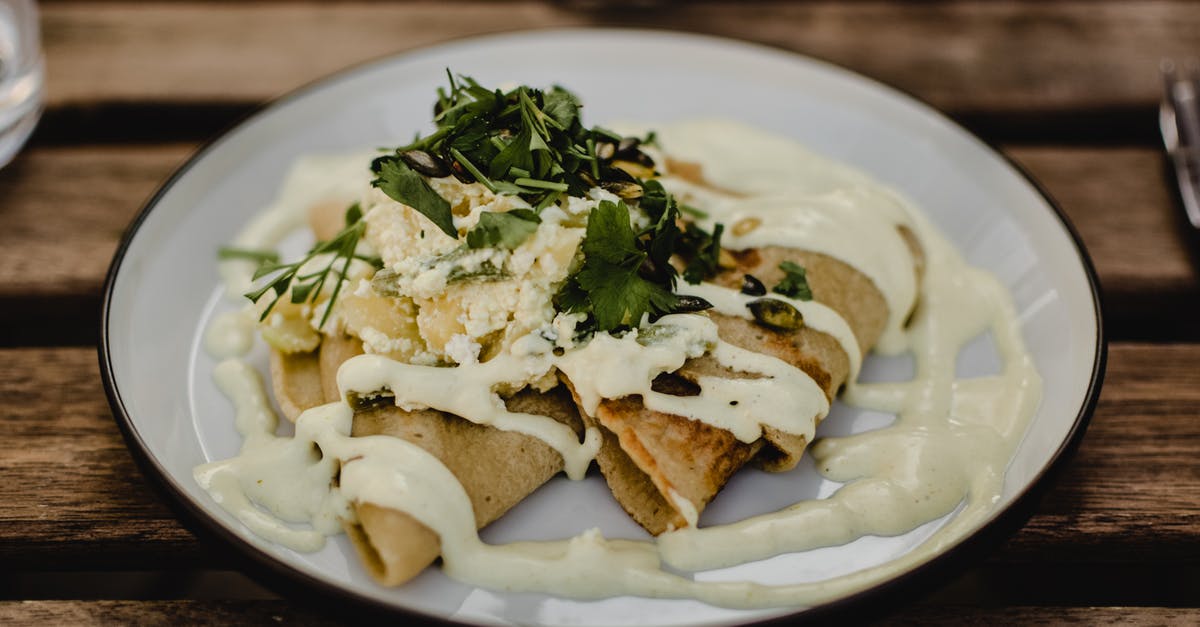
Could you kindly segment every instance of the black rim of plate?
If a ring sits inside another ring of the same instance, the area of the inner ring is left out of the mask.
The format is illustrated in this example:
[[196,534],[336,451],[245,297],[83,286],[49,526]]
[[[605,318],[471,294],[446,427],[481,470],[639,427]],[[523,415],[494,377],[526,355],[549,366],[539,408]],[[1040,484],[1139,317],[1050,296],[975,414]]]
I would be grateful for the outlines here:
[[[109,268],[103,288],[98,355],[102,382],[115,420],[142,471],[150,477],[188,528],[208,543],[214,537],[237,550],[233,557],[261,582],[293,599],[305,599],[317,592],[321,600],[354,602],[353,613],[376,617],[404,617],[460,625],[445,618],[385,602],[327,582],[292,567],[252,545],[212,517],[204,507],[192,500],[151,453],[125,406],[114,377],[108,331],[115,284],[125,256],[140,227],[169,189],[227,138],[272,109],[304,97],[364,71],[402,59],[434,53],[444,47],[531,34],[584,33],[624,34],[635,37],[660,36],[671,31],[631,28],[546,28],[457,38],[426,47],[363,62],[311,82],[283,96],[264,103],[196,150],[147,200],[122,237]],[[672,32],[681,39],[744,47],[820,65],[864,82],[888,94],[909,100],[1005,160],[1046,202],[1070,238],[1089,284],[1096,324],[1095,355],[1086,394],[1071,428],[1045,466],[1005,508],[994,514],[990,520],[940,554],[907,571],[867,589],[839,599],[754,623],[760,625],[793,624],[798,620],[824,622],[871,618],[885,614],[981,560],[1029,520],[1056,475],[1066,466],[1081,442],[1098,400],[1106,366],[1107,354],[1098,276],[1080,236],[1054,198],[1024,167],[936,108],[916,96],[832,63],[773,46],[740,40],[686,32]],[[340,616],[346,617],[346,606],[337,606]]]

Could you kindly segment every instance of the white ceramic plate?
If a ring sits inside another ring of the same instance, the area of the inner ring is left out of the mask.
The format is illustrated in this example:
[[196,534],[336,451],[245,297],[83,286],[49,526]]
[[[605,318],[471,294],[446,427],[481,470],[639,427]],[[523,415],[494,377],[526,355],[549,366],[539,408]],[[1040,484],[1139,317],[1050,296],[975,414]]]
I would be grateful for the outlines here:
[[[100,361],[114,411],[135,453],[187,514],[289,583],[356,601],[358,606],[393,609],[471,622],[535,624],[709,624],[778,617],[797,610],[733,611],[690,601],[620,598],[583,603],[540,595],[489,592],[458,584],[434,568],[399,590],[378,587],[364,574],[344,537],[316,554],[299,554],[253,536],[224,512],[192,481],[193,466],[238,452],[231,408],[210,380],[212,361],[199,347],[202,330],[215,311],[233,306],[219,299],[214,252],[273,197],[289,164],[299,155],[393,145],[428,127],[432,98],[448,67],[488,83],[562,84],[582,96],[588,123],[627,119],[663,121],[698,115],[736,118],[800,140],[819,152],[861,168],[915,200],[974,264],[991,270],[1013,291],[1026,341],[1045,380],[1045,398],[1009,469],[1003,498],[989,523],[934,560],[872,590],[808,611],[825,612],[864,607],[866,601],[929,584],[955,564],[975,558],[1027,518],[1045,476],[1078,441],[1098,392],[1104,357],[1095,277],[1078,241],[1049,199],[1006,159],[932,109],[896,91],[836,67],[785,52],[727,40],[661,32],[617,30],[562,30],[511,34],[455,42],[353,68],[310,86],[265,108],[202,150],[161,189],[135,221],[114,260],[106,288]],[[597,525],[610,537],[645,537],[610,498],[601,478],[592,477],[580,484],[557,478],[484,533],[488,541],[565,537]],[[776,558],[741,567],[738,573],[767,583],[819,579],[885,561],[906,552],[940,524],[936,521],[898,538],[864,538],[849,545]],[[725,521],[780,507],[835,487],[804,463],[794,472],[777,476],[746,470],[704,514],[701,524]],[[982,338],[963,350],[959,374],[982,374],[996,366],[991,344]],[[823,427],[830,433],[862,429],[881,418],[839,405]],[[865,379],[902,378],[911,367],[907,360],[872,358],[867,361]]]

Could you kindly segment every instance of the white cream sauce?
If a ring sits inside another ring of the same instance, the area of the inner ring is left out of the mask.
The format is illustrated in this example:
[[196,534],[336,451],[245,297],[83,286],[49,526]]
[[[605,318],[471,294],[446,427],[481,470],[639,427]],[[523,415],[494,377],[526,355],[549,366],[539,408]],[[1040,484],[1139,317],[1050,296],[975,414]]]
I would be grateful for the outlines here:
[[206,351],[211,355],[220,359],[245,355],[252,349],[255,336],[257,316],[252,305],[246,305],[241,309],[233,311],[224,312],[216,316],[206,331],[204,340]]
[[855,382],[861,369],[862,353],[856,338],[846,320],[830,307],[813,300],[803,301],[772,293],[767,296],[749,296],[735,290],[704,282],[696,285],[681,283],[677,286],[677,293],[703,298],[713,305],[713,311],[726,315],[739,317],[750,320],[755,319],[747,304],[761,298],[772,298],[790,304],[801,313],[805,325],[832,336],[840,345],[848,357],[850,363],[848,381]]
[[[339,465],[336,458],[320,455],[305,436],[309,423],[298,425],[295,438],[275,436],[278,419],[271,407],[259,373],[243,360],[234,358],[220,362],[214,370],[214,379],[223,393],[233,401],[236,413],[235,426],[243,439],[242,454],[236,457],[199,466],[193,472],[195,479],[222,506],[257,535],[300,551],[315,551],[324,546],[326,536],[340,531],[340,519],[349,516],[348,504],[338,491],[329,488]],[[292,528],[283,521],[310,524],[310,529]]]
[[[313,550],[351,514],[348,503],[368,502],[408,512],[440,535],[445,572],[463,582],[498,589],[542,592],[578,598],[634,595],[694,599],[729,607],[805,605],[849,594],[916,566],[961,538],[989,515],[1001,496],[1005,470],[1041,397],[1041,381],[1024,346],[1009,293],[989,274],[968,265],[922,215],[859,173],[816,157],[789,141],[728,122],[706,120],[660,128],[661,143],[682,159],[699,162],[716,185],[764,201],[752,203],[669,179],[665,184],[727,226],[754,217],[764,225],[730,239],[734,246],[780,245],[820,250],[854,265],[875,281],[889,304],[888,349],[911,348],[917,376],[910,382],[849,385],[846,403],[898,414],[889,428],[815,442],[811,454],[822,475],[847,484],[832,495],[730,525],[696,528],[696,508],[672,493],[690,525],[648,542],[607,540],[595,529],[565,541],[487,545],[479,539],[470,502],[461,485],[438,460],[411,443],[385,436],[349,438],[352,411],[346,403],[332,403],[301,414],[294,438],[278,437],[259,375],[238,359],[221,362],[214,376],[233,403],[245,442],[240,456],[196,468],[196,478],[220,504],[260,536],[303,550]],[[555,356],[553,342],[534,335],[490,362],[447,368],[415,366],[366,355],[347,361],[338,377],[342,392],[391,389],[402,407],[436,407],[478,422],[535,435],[562,452],[570,476],[581,476],[600,442],[593,431],[581,443],[572,431],[545,417],[508,413],[494,388],[560,369],[573,381],[586,409],[594,409],[601,399],[641,393],[648,407],[712,422],[751,442],[766,424],[811,437],[814,421],[828,410],[822,391],[799,370],[773,358],[735,348],[716,337],[714,323],[701,315],[676,315],[619,338],[604,336]],[[957,513],[925,542],[896,560],[822,582],[774,586],[745,582],[698,581],[663,569],[704,570],[822,546],[840,545],[865,535],[899,535],[957,509]],[[669,397],[649,390],[654,377],[706,352],[730,369],[763,376],[744,380],[702,380],[699,397]],[[955,378],[958,349],[984,330],[990,331],[1004,364],[1000,375],[973,379]],[[858,372],[861,353],[845,321],[822,304],[790,301],[813,327],[839,340]],[[917,312],[908,330],[900,324],[916,299],[911,255],[895,229],[907,224],[921,240],[927,261]],[[741,294],[703,284],[682,290],[709,299],[723,314],[747,315]],[[279,218],[260,218],[234,243],[247,247],[277,242]],[[281,197],[308,204],[306,189],[324,174],[304,180],[293,177]],[[281,200],[268,214],[293,215]],[[310,522],[311,529],[295,529],[283,522]]]
[[893,353],[905,349],[903,325],[917,298],[917,287],[912,254],[896,227],[910,224],[909,211],[895,195],[857,171],[818,157],[796,143],[755,128],[724,120],[697,120],[664,126],[657,133],[674,158],[702,165],[703,175],[714,187],[700,186],[669,174],[662,180],[667,189],[710,215],[699,222],[710,230],[717,221],[726,225],[722,246],[737,250],[773,245],[791,247],[825,254],[851,265],[872,280],[890,307],[888,321],[876,350]]
[[[761,437],[763,425],[811,438],[817,421],[828,413],[828,402],[819,386],[803,371],[771,356],[742,349],[718,339],[716,324],[703,315],[666,315],[646,329],[654,335],[646,346],[637,341],[637,331],[618,339],[608,335],[598,335],[587,344],[555,359],[555,364],[572,382],[586,412],[593,416],[601,400],[640,395],[645,407],[655,411],[688,417],[729,431],[742,442],[752,442]],[[674,396],[652,390],[650,385],[659,373],[677,371],[688,357],[697,357],[707,352],[721,365],[736,372],[763,376],[756,378],[731,379],[708,376],[696,378],[702,392],[696,396]]]

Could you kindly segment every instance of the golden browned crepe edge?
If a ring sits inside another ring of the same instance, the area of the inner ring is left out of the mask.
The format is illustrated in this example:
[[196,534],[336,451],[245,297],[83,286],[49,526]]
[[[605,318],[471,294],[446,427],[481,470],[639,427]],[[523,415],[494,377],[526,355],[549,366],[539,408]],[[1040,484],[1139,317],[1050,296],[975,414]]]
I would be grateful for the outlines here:
[[[471,502],[478,528],[497,519],[560,471],[563,464],[561,455],[535,437],[476,424],[455,416],[431,410],[407,412],[393,406],[356,411],[352,435],[356,437],[383,434],[401,438],[418,445],[439,459],[458,478]],[[343,524],[369,571],[384,585],[395,585],[420,572],[440,554],[440,540],[426,526],[405,512],[365,503],[352,504],[359,520]],[[582,430],[572,402],[559,396],[563,390],[543,394],[529,390],[518,393],[506,402],[510,410],[549,416]]]
[[[387,434],[408,439],[430,451],[457,476],[471,499],[478,527],[491,523],[562,469],[561,455],[536,438],[483,426],[434,410],[405,411],[393,406],[356,412],[351,436]],[[399,586],[419,574],[440,555],[440,541],[436,533],[407,513],[369,503],[352,504],[357,520],[342,525],[368,573],[383,586]],[[293,423],[304,410],[321,404],[341,400],[336,378],[337,370],[345,360],[364,352],[361,341],[349,334],[325,335],[316,351],[290,354],[271,349],[270,359],[272,386],[282,411]],[[544,394],[526,390],[505,401],[511,411],[550,416],[570,426],[579,434],[583,425],[567,392],[562,388]],[[318,240],[331,239],[343,226],[344,207],[334,202],[314,205],[308,213],[309,224]]]
[[[596,459],[615,499],[636,522],[654,535],[686,526],[688,522],[679,505],[669,495],[688,500],[697,512],[701,511],[731,476],[761,449],[762,441],[743,443],[724,430],[680,416],[644,409],[638,397],[628,397],[614,401],[604,401],[597,409],[596,416],[583,418],[589,425],[599,427],[604,439]],[[682,454],[662,455],[661,449],[674,443]],[[647,431],[654,431],[658,437],[646,437]]]
[[[406,411],[391,405],[356,411],[351,435],[355,437],[384,434],[411,441],[435,456],[459,479],[471,501],[479,528],[498,518],[563,469],[561,456],[538,438],[478,424],[435,410]],[[440,554],[440,541],[432,530],[405,512],[366,503],[354,503],[356,521],[342,523],[366,570],[382,585],[392,586],[404,583],[430,565]],[[505,401],[510,411],[549,416],[572,427],[577,433],[582,431],[581,421],[565,390],[559,389],[543,393],[526,389]],[[323,390],[322,401],[339,400],[335,374],[342,361],[362,352],[361,342],[352,336],[326,336],[315,358],[321,370],[317,388]]]
[[[596,460],[616,500],[641,525],[654,535],[686,525],[686,518],[670,494],[686,499],[698,513],[703,510],[735,472],[751,460],[767,470],[778,471],[794,467],[807,443],[806,438],[767,427],[762,438],[752,443],[739,442],[731,433],[699,421],[646,409],[638,396],[602,401],[593,416],[584,416],[589,423],[601,428],[604,439]],[[713,313],[722,337],[732,344],[769,354],[800,367],[820,385],[829,399],[848,374],[850,362],[835,338],[808,328],[795,333],[775,332],[740,318]],[[675,374],[659,376],[654,385],[657,392],[680,395],[695,394],[687,385],[702,376],[746,377],[724,369],[708,356],[691,360]]]
[[[699,451],[715,459],[723,449],[734,469],[723,463],[699,471],[703,475],[694,480],[663,471],[671,462],[650,452],[652,434],[639,434],[649,416],[660,422],[666,420],[641,406],[639,398],[602,401],[594,416],[584,419],[601,428],[604,438],[597,461],[616,499],[635,520],[654,535],[682,525],[686,519],[668,495],[673,491],[689,501],[699,513],[745,461],[743,442],[724,442],[704,432],[708,425],[677,416],[676,428],[689,429],[696,436],[689,446],[680,446],[673,457],[686,459]],[[890,313],[885,297],[871,279],[850,265],[825,254],[779,247],[768,247],[732,253],[736,265],[714,279],[715,283],[738,290],[745,274],[751,274],[767,285],[777,284],[785,274],[778,267],[784,260],[804,265],[815,299],[840,313],[853,332],[864,356],[880,338]],[[822,388],[831,402],[849,375],[849,357],[836,338],[806,326],[796,333],[779,333],[740,318],[713,314],[721,339],[748,350],[770,354],[804,370]],[[758,467],[774,472],[794,469],[808,443],[805,437],[764,426],[764,433],[750,457]],[[915,236],[907,227],[898,227],[914,258],[914,271],[919,282],[924,271],[924,254]],[[694,380],[688,363],[677,375]]]
[[321,369],[316,351],[304,353],[284,353],[276,349],[270,349],[269,369],[273,392],[277,403],[285,417],[293,423],[303,411],[324,403],[324,397],[321,386]]

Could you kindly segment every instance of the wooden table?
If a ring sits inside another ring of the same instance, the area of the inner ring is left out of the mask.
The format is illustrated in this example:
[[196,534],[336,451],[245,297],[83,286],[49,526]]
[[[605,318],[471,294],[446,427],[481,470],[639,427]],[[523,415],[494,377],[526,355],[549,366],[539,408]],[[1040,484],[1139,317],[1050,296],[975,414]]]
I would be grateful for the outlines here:
[[133,4],[47,1],[41,6],[49,85],[46,114],[32,143],[0,176],[0,390],[5,407],[0,424],[0,622],[323,622],[328,619],[301,600],[284,601],[237,571],[241,563],[218,543],[198,541],[137,470],[114,423],[100,383],[95,349],[102,278],[121,233],[145,199],[201,142],[272,97],[355,62],[470,34],[563,25],[634,25],[703,32],[757,41],[827,59],[911,92],[937,106],[993,142],[1047,186],[1082,233],[1102,279],[1110,353],[1101,402],[1077,455],[1029,523],[985,561],[890,615],[888,623],[1116,621],[1200,623],[1200,277],[1165,172],[1155,130],[1159,58],[1200,54],[1200,6],[1185,2],[970,2],[906,5],[879,2],[636,4],[617,9],[599,2],[498,2],[319,4],[280,1],[255,4],[149,2]]

